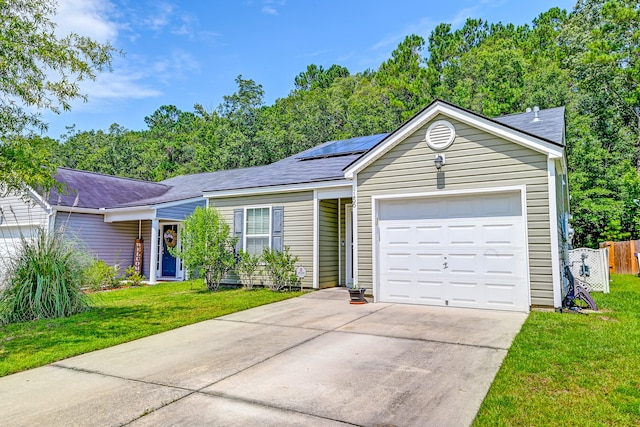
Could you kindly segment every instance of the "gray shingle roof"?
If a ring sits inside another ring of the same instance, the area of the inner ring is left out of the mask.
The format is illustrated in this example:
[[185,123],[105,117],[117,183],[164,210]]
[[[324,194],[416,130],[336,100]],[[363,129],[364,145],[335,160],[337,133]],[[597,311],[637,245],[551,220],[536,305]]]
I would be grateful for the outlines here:
[[137,201],[151,197],[157,197],[168,192],[170,187],[164,184],[125,178],[91,172],[62,168],[58,168],[56,177],[57,181],[63,184],[63,192],[59,193],[56,189],[52,189],[48,198],[49,204],[69,207],[90,208],[96,209],[114,206],[133,201]]
[[[225,191],[339,180],[344,178],[343,170],[364,154],[357,154],[302,160],[303,154],[335,142],[330,141],[269,165],[179,176],[156,183],[142,181],[62,168],[58,170],[58,181],[66,184],[71,191],[65,195],[59,195],[54,192],[50,198],[53,205],[72,206],[78,194],[78,207],[97,208],[111,208],[155,205],[201,197],[204,192]],[[538,111],[539,121],[534,121],[534,112],[516,114],[490,119],[495,122],[546,140],[559,145],[564,144],[564,106]]]
[[559,145],[564,145],[565,117],[565,107],[557,107],[538,111],[538,120],[535,120],[535,112],[530,112],[508,115],[494,118],[493,120],[510,127],[547,140],[555,143]]

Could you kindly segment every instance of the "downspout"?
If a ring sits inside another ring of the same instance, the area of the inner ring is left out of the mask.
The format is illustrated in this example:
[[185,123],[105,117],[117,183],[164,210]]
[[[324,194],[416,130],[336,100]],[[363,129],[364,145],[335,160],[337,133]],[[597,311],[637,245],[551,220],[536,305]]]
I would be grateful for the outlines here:
[[556,173],[555,160],[552,158],[548,158],[547,163],[548,174],[549,220],[551,251],[551,260],[554,307],[558,310],[562,305],[562,290],[561,286],[562,282],[561,274],[563,266],[560,265],[560,246],[558,232],[557,213]]
[[341,220],[341,198],[338,198],[338,207],[337,211],[338,219],[338,253],[339,257],[338,262],[339,263],[338,268],[339,277],[338,278],[338,286],[342,286],[342,240],[341,225],[342,227]]
[[52,207],[48,207],[47,210],[47,228],[46,233],[48,234],[54,230],[55,224],[55,216],[56,212]]

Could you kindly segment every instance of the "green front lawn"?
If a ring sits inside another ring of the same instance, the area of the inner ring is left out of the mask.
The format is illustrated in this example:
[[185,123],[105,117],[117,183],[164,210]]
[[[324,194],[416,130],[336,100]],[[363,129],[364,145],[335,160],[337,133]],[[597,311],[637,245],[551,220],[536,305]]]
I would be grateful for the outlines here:
[[298,296],[300,292],[283,293],[260,289],[248,291],[240,289],[211,292],[209,292],[200,280],[180,283],[163,283],[153,286],[124,289],[92,294],[89,297],[94,307],[91,311],[66,318],[20,323],[0,327],[0,376],[43,365],[72,356],[126,342],[186,325],[254,307]]
[[640,425],[640,278],[629,275],[614,275],[610,294],[593,293],[600,311],[588,314],[576,314],[534,311],[530,315],[505,358],[504,362],[479,411],[473,426],[625,426]]

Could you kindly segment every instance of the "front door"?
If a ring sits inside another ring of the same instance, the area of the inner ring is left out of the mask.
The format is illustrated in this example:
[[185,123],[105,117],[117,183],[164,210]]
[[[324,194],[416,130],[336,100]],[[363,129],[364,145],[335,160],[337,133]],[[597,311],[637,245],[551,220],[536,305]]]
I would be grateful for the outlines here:
[[176,265],[177,267],[176,257],[172,256],[168,249],[169,246],[173,247],[177,244],[178,238],[178,226],[174,224],[163,226],[162,241],[162,250],[161,277],[176,277]]

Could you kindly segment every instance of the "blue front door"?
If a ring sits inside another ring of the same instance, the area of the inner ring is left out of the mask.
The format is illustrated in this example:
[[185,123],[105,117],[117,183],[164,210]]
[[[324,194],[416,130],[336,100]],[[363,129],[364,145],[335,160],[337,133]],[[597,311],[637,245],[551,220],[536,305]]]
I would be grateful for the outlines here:
[[176,277],[176,258],[171,255],[168,249],[168,245],[175,245],[177,242],[177,225],[163,225],[162,242],[163,246],[162,261],[162,267],[161,276],[166,277]]

